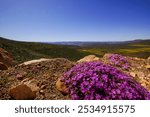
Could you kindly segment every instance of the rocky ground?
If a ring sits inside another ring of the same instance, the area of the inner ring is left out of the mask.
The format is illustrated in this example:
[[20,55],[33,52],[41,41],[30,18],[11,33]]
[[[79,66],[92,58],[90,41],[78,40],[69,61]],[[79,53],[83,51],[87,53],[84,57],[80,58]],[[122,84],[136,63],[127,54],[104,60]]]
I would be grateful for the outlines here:
[[[107,64],[111,64],[111,63],[108,58],[111,54],[105,54],[103,58],[99,58],[93,55],[86,56],[75,63],[63,58],[49,59],[42,59],[29,61],[18,65],[13,66],[14,62],[12,56],[6,57],[6,55],[10,55],[5,51],[6,52],[2,54],[2,50],[0,53],[0,60],[1,64],[6,65],[5,69],[3,69],[3,66],[0,66],[0,99],[9,99],[7,100],[16,99],[26,99],[47,100],[62,100],[69,99],[71,98],[63,93],[62,93],[64,89],[63,83],[62,85],[61,82],[57,82],[61,75],[66,71],[76,64],[87,61],[99,61],[103,62]],[[129,57],[126,57],[127,61],[129,62],[130,66],[128,69],[124,69],[119,66],[114,65],[114,67],[116,67],[126,73],[129,74],[138,82],[148,90],[150,91],[150,59],[145,59]],[[3,59],[7,57],[7,61]]]
[[[72,62],[68,61],[67,59],[59,58],[57,59],[51,59],[49,60],[36,63],[34,63],[26,65],[22,64],[23,65],[17,65],[14,67],[12,67],[7,70],[0,71],[0,99],[44,99],[69,99],[69,97],[63,95],[57,90],[55,85],[57,80],[61,75],[62,73],[66,71],[72,66]],[[28,87],[28,88],[26,87],[27,85]],[[36,92],[36,96],[35,94]]]

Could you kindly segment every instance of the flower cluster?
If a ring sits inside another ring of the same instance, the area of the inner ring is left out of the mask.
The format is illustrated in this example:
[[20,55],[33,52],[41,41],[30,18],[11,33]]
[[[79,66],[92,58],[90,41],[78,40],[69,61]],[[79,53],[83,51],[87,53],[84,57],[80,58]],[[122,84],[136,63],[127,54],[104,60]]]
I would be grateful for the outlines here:
[[129,63],[126,58],[126,57],[123,56],[118,54],[111,54],[109,57],[109,59],[112,65],[115,65],[123,68],[124,69],[128,69],[129,67]]
[[73,67],[67,72],[62,75],[61,80],[65,83],[67,90],[70,95],[72,99],[77,100],[108,100],[106,99],[113,100],[123,100],[130,99],[128,100],[137,99],[150,99],[150,93],[143,87],[135,81],[128,75],[127,75],[119,70],[111,66],[104,64],[100,62],[85,62],[83,63],[77,64],[77,65]]

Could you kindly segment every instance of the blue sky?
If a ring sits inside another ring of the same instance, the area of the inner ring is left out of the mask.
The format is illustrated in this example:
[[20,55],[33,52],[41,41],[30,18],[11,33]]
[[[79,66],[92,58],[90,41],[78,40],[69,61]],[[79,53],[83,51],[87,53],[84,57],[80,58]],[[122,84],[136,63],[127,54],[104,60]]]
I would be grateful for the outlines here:
[[24,41],[47,41],[51,42],[58,41],[121,41],[137,39],[141,38],[144,39],[150,39],[150,0],[0,0],[0,36],[12,39]]

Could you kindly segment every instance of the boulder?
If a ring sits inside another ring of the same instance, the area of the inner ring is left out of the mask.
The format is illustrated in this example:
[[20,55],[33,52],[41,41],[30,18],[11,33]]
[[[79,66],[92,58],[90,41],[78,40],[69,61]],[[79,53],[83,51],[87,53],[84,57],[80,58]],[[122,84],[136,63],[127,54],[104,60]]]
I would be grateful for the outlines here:
[[30,89],[27,85],[23,84],[19,84],[21,85],[18,85],[14,87],[11,88],[9,92],[9,94],[12,98],[13,96],[13,99],[20,100],[33,99],[36,97],[34,93],[32,92],[31,87]]
[[86,56],[83,58],[77,61],[78,63],[83,62],[98,61],[100,60],[100,58],[95,56],[96,55],[89,55],[87,56]]
[[64,85],[64,81],[63,83],[60,78],[59,78],[56,83],[56,87],[58,91],[59,90],[63,95],[67,95],[68,94],[66,88],[65,83]]
[[5,50],[1,48],[0,49],[0,70],[5,70],[9,68],[7,67],[13,66],[15,63],[13,59],[12,55]]
[[27,79],[24,80],[19,84],[10,88],[9,93],[10,96],[14,98],[12,99],[20,100],[35,99],[36,98],[36,94],[39,90],[39,86],[38,88],[37,83],[35,80],[31,80],[27,78]]

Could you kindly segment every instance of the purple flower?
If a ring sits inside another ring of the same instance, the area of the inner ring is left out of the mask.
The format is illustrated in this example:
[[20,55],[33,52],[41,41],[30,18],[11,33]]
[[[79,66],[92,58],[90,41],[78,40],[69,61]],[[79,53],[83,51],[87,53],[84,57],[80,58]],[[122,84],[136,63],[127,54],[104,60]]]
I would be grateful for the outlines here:
[[78,64],[70,69],[70,70],[62,75],[61,79],[65,84],[68,92],[73,100],[104,100],[108,99],[112,100],[139,100],[150,99],[150,93],[143,87],[138,83],[131,78],[132,77],[128,75],[113,67],[109,65],[104,64],[100,62],[84,62],[86,63],[82,63]]
[[123,56],[118,54],[111,54],[108,59],[110,60],[110,64],[120,67],[124,69],[128,69],[130,65],[129,64],[129,63],[126,58],[126,57]]

